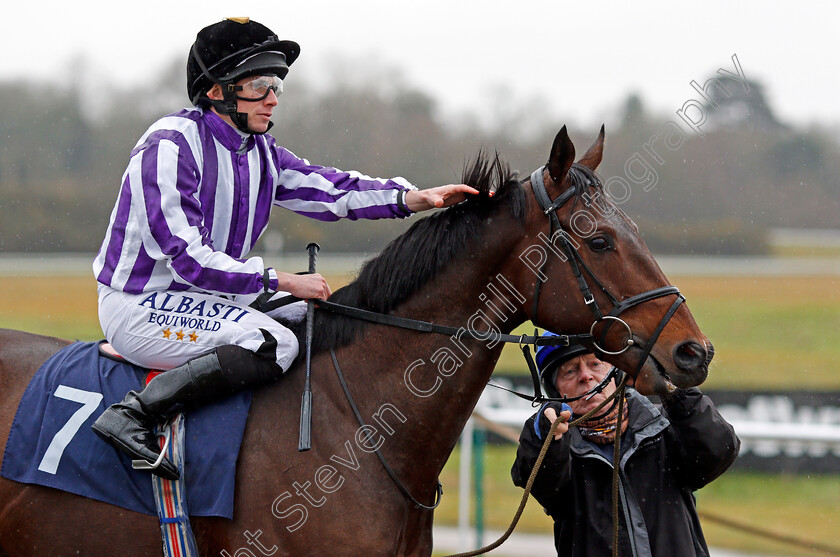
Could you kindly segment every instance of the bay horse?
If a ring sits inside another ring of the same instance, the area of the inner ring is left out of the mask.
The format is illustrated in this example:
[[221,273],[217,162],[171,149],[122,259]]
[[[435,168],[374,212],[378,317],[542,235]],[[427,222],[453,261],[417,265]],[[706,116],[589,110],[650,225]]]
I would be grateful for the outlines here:
[[[578,163],[565,127],[556,135],[547,165],[521,183],[500,159],[480,155],[463,179],[483,193],[419,221],[363,266],[357,279],[332,295],[329,300],[380,313],[450,326],[468,332],[451,335],[417,332],[358,320],[322,310],[317,311],[312,362],[312,449],[298,452],[299,399],[304,379],[300,363],[275,384],[255,392],[238,462],[234,518],[191,518],[201,555],[251,556],[286,555],[430,556],[433,548],[432,525],[438,478],[490,376],[502,350],[499,336],[530,320],[539,327],[561,333],[592,333],[610,363],[628,371],[638,391],[650,394],[702,383],[714,350],[644,244],[634,223],[610,200],[594,172],[602,159],[604,130]],[[106,555],[145,556],[162,554],[158,519],[41,486],[21,484],[0,478],[0,553],[11,556]],[[38,366],[69,342],[6,329],[0,333],[0,446],[4,448],[19,399]],[[392,471],[393,479],[373,450],[378,449]],[[613,308],[608,317],[598,318],[601,308]],[[343,380],[355,404],[350,402],[342,384]],[[345,374],[338,380],[336,366]]]

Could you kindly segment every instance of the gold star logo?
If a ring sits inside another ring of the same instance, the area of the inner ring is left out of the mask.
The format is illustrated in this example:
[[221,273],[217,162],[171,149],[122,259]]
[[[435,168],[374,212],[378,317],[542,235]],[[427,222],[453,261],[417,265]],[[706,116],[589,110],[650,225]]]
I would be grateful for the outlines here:
[[177,340],[182,341],[185,335],[184,334],[180,329],[176,334]]
[[172,331],[168,328],[162,331],[164,339],[165,338],[170,338],[171,332]]
[[188,335],[191,342],[196,342],[198,337],[195,331],[194,331]]

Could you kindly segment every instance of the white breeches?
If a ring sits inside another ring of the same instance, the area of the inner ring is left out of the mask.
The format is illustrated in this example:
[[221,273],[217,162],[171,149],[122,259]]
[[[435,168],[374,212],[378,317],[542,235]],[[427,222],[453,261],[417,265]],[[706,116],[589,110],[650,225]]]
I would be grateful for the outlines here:
[[[272,353],[276,363],[287,372],[299,351],[297,339],[291,331],[277,322],[273,317],[283,317],[291,322],[305,318],[306,302],[296,302],[265,314],[248,306],[258,295],[237,296],[234,301],[214,295],[191,292],[162,291],[130,294],[99,284],[99,318],[106,339],[126,360],[147,368],[167,370],[182,364],[219,346],[233,344],[270,358]],[[286,292],[277,292],[274,297],[285,296]]]

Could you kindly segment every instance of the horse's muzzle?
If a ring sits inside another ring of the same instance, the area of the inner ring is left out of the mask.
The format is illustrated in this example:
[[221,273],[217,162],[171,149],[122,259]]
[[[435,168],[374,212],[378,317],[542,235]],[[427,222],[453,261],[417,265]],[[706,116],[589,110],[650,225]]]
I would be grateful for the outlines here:
[[674,383],[680,386],[693,386],[701,384],[707,378],[709,366],[714,354],[714,348],[710,342],[705,341],[705,346],[693,341],[687,341],[675,347],[672,354],[674,362],[679,369],[683,372],[679,377],[673,377]]

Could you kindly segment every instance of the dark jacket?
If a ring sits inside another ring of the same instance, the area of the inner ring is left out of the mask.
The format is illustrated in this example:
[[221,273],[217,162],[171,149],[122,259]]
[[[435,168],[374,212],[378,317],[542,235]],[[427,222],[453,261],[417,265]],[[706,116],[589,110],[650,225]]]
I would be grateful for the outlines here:
[[[697,516],[693,492],[720,476],[738,456],[740,442],[731,426],[719,415],[711,400],[695,388],[679,391],[661,406],[656,406],[634,390],[627,389],[629,423],[621,444],[619,499],[620,529],[619,538],[620,556],[667,557],[708,556],[708,550]],[[555,545],[559,555],[566,557],[598,557],[612,555],[612,444],[603,452],[592,443],[583,439],[576,427],[572,429],[559,440],[551,444],[532,488],[532,494],[554,520]],[[541,448],[547,428],[535,430],[534,415],[525,423],[512,472],[513,483],[521,487],[525,486]]]

